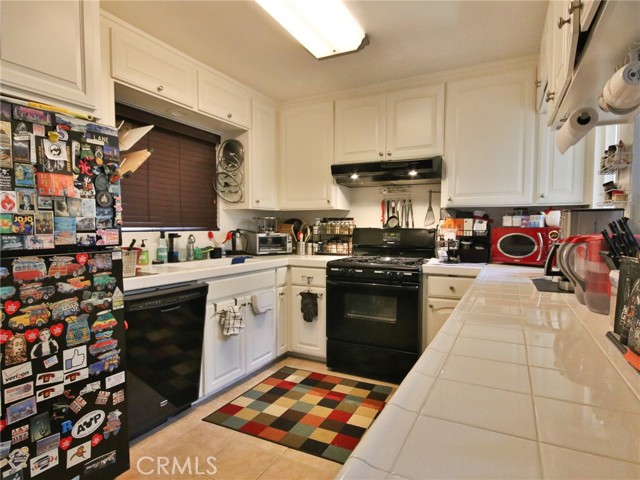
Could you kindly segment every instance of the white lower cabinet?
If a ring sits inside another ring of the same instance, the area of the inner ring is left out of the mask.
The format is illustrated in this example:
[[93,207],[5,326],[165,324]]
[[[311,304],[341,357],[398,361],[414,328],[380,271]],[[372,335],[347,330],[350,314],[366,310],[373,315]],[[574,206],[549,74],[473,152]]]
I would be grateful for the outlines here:
[[[276,357],[276,295],[273,271],[238,276],[226,279],[210,281],[203,344],[203,354],[201,396],[209,395],[267,364]],[[225,307],[240,306],[239,310],[244,322],[244,328],[238,335],[225,335],[223,327],[219,321],[219,314]],[[261,296],[262,304],[270,307],[259,313],[254,312],[253,296]]]
[[459,277],[432,275],[428,275],[426,285],[427,285],[426,296],[426,331],[423,331],[423,345],[428,345],[433,339],[449,317],[462,297],[474,280],[472,277]]
[[276,340],[276,355],[278,357],[287,353],[289,349],[289,335],[288,310],[289,298],[287,286],[287,267],[276,268],[276,329],[277,333]]
[[[289,317],[291,321],[291,339],[289,347],[290,351],[326,360],[326,281],[325,269],[292,267],[290,279],[292,284],[290,288],[290,312]],[[304,319],[301,309],[302,294],[306,292],[317,293],[318,313],[316,318],[309,322]]]

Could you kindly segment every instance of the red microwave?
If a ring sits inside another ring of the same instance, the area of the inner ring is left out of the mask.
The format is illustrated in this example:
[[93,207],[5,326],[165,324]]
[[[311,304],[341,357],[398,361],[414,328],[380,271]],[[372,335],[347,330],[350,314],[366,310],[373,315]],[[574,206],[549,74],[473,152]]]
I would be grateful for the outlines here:
[[551,245],[557,242],[559,238],[559,230],[555,227],[540,227],[532,228],[510,227],[494,227],[491,232],[492,247],[491,250],[491,261],[498,263],[517,264],[524,265],[543,266],[550,249]]

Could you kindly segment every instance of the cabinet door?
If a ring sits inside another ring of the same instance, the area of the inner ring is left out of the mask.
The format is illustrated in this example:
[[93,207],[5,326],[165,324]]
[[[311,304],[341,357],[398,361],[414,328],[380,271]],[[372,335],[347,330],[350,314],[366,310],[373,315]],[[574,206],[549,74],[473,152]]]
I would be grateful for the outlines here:
[[288,304],[287,289],[284,285],[276,288],[276,333],[277,331],[276,340],[276,356],[280,356],[286,354],[288,350],[288,321],[287,323]]
[[538,135],[539,135],[538,182],[537,203],[543,205],[574,204],[584,204],[584,175],[585,153],[585,143],[584,139],[568,149],[564,154],[560,154],[555,144],[555,129],[546,126],[543,116],[539,116]]
[[428,297],[427,320],[427,344],[431,343],[433,339],[449,317],[455,308],[459,300],[455,299],[443,299]]
[[291,342],[290,349],[295,352],[310,355],[314,357],[326,359],[326,300],[324,288],[312,288],[311,291],[319,294],[318,303],[318,317],[311,322],[306,322],[301,311],[301,298],[300,293],[308,290],[307,287],[297,286],[291,286],[290,312],[291,324]]
[[245,371],[244,331],[238,335],[225,336],[216,312],[227,306],[236,305],[233,300],[219,302],[211,302],[207,304],[204,335],[203,352],[203,394],[207,395],[216,391],[242,377]]
[[274,107],[263,102],[254,101],[253,108],[253,125],[250,133],[251,137],[252,149],[249,153],[250,159],[250,169],[248,181],[251,189],[251,208],[258,209],[277,209],[277,201],[276,128],[276,111]]
[[251,296],[245,297],[242,301],[244,306],[243,311],[245,321],[246,363],[246,373],[250,373],[267,364],[276,357],[276,314],[275,310],[276,306],[275,289],[255,293],[267,293],[271,300],[272,308],[260,313],[255,313],[251,304]]
[[99,21],[99,3],[91,0],[75,0],[62,3],[49,1],[1,2],[0,28],[2,33],[2,45],[0,51],[0,64],[3,92],[19,94],[33,100],[41,99],[50,103],[62,102],[80,106],[92,111],[95,106],[96,85],[100,54]]
[[194,107],[196,100],[196,67],[188,60],[161,45],[133,32],[120,28],[114,28],[112,32],[112,76],[116,79],[140,88],[156,96],[190,107]]
[[284,210],[297,209],[327,209],[342,208],[341,202],[336,198],[336,194],[333,190],[338,188],[333,182],[330,169],[333,152],[333,105],[331,100],[310,105],[292,107],[281,110],[280,122],[281,168],[280,209]]
[[371,96],[362,98],[336,101],[335,106],[335,142],[334,163],[342,163],[372,162],[385,159],[385,131],[386,105],[384,96]]
[[411,159],[443,154],[444,148],[444,84],[395,92],[387,97],[386,148],[385,153],[387,160],[394,160]]
[[560,125],[559,119],[555,118],[561,102],[571,80],[573,72],[580,30],[579,19],[579,8],[573,9],[573,13],[569,13],[571,5],[571,0],[555,0],[548,3],[552,13],[547,17],[549,41],[551,42],[551,63],[549,75],[550,84],[548,90],[548,96],[547,119],[548,125]]
[[219,75],[203,70],[198,70],[198,109],[203,112],[217,117],[227,122],[230,122],[246,128],[251,128],[251,95],[243,88],[229,80]]
[[448,191],[448,206],[475,206],[479,205],[496,206],[528,204],[532,202],[534,174],[535,111],[534,107],[535,67],[532,63],[523,67],[512,67],[505,71],[499,71],[449,83],[447,88],[446,187]]

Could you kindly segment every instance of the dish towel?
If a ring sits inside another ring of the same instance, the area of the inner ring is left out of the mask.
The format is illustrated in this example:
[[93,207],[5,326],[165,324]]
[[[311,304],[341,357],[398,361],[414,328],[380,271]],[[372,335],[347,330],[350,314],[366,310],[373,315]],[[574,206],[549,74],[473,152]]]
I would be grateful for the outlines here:
[[318,294],[311,292],[301,292],[301,311],[305,322],[312,322],[318,315]]
[[241,306],[230,306],[224,308],[218,313],[219,323],[223,328],[223,333],[225,336],[238,335],[244,328],[244,320],[240,311]]

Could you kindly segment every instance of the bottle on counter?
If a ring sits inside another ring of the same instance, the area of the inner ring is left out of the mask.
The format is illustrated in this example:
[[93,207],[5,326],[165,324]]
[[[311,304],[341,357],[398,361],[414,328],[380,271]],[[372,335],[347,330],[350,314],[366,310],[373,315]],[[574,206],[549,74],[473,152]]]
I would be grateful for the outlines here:
[[145,244],[146,239],[143,239],[140,247],[141,249],[140,256],[139,254],[138,261],[138,265],[145,266],[149,264],[149,253],[148,249]]
[[164,263],[168,263],[168,247],[165,238],[164,232],[160,232],[160,238],[158,242],[158,246],[156,252],[156,258],[158,262]]

